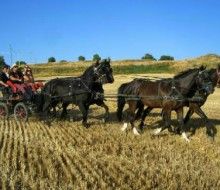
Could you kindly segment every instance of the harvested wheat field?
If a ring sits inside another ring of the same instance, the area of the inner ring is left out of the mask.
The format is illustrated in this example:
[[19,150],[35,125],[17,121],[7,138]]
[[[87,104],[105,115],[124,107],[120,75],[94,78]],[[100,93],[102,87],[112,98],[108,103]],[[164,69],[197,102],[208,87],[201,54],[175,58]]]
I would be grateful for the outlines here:
[[[103,108],[92,106],[90,110],[89,122],[92,126],[88,129],[81,127],[80,115],[77,108],[70,107],[70,117],[65,121],[55,120],[50,128],[36,118],[32,117],[27,123],[18,123],[12,118],[7,121],[1,121],[0,126],[0,189],[127,189],[220,189],[220,125],[220,89],[216,89],[214,93],[209,97],[207,103],[202,107],[206,114],[215,125],[218,131],[214,142],[210,142],[206,136],[204,124],[200,118],[195,115],[188,125],[191,129],[197,128],[196,133],[190,138],[191,142],[187,144],[180,136],[169,134],[166,130],[156,137],[152,135],[153,129],[161,125],[160,110],[155,110],[146,120],[147,126],[141,136],[134,136],[131,130],[124,132],[120,131],[122,124],[117,122],[115,114],[116,108],[116,101],[112,100],[107,101],[111,113],[109,122],[105,124],[101,123],[104,112]],[[127,76],[115,76],[115,84],[105,85],[106,93],[116,93],[118,86],[123,82],[131,80],[134,76],[131,75]],[[175,118],[175,114],[173,114],[174,125],[176,125]],[[163,75],[164,78],[170,75]]]

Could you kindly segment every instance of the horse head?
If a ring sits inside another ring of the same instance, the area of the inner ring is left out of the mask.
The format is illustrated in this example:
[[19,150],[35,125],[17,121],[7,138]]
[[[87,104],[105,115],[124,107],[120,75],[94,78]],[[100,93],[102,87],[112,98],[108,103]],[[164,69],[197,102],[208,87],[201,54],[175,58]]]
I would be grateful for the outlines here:
[[207,68],[203,66],[202,65],[199,69],[198,75],[196,77],[196,82],[197,90],[202,93],[208,95],[214,92],[214,86],[212,82],[211,76],[209,75],[209,71],[205,69]]
[[173,78],[178,81],[179,81],[180,92],[183,94],[190,94],[195,92],[196,91],[202,91],[207,94],[211,94],[214,89],[209,75],[208,72],[204,66],[202,66],[199,68],[189,69],[184,71],[180,73]]
[[98,82],[102,83],[103,84],[108,83],[112,83],[114,82],[113,71],[111,67],[110,61],[109,57],[108,59],[105,59],[100,62],[98,60],[94,65],[94,74],[96,75],[97,81]]

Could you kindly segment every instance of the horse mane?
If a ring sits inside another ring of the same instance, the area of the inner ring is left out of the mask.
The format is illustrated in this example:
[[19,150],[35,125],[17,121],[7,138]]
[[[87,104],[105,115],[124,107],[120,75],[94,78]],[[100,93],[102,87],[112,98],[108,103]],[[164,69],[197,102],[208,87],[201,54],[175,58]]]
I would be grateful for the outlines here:
[[182,78],[189,74],[193,73],[195,71],[199,69],[197,68],[192,68],[194,69],[189,69],[181,72],[174,76],[174,79],[177,79]]
[[82,78],[82,76],[86,76],[90,74],[91,72],[92,70],[93,72],[94,65],[89,66],[86,70],[85,70],[81,76]]

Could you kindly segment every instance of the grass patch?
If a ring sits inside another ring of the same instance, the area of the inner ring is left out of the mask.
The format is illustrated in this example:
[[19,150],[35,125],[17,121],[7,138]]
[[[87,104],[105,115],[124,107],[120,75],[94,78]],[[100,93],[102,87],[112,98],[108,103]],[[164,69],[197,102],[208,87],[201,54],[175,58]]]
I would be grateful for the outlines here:
[[[114,65],[113,63],[112,67],[115,75],[116,74],[133,74],[152,73],[168,73],[173,72],[173,70],[169,63],[161,63],[160,64],[146,65]],[[37,67],[33,67],[33,71],[36,77],[58,76],[78,76],[82,74],[86,69],[88,67],[76,66],[72,66],[58,65],[60,66],[48,67],[41,66]]]
[[169,73],[173,71],[173,70],[170,66],[170,64],[157,64],[153,65],[134,65],[118,66],[113,66],[114,74],[135,74],[152,73]]

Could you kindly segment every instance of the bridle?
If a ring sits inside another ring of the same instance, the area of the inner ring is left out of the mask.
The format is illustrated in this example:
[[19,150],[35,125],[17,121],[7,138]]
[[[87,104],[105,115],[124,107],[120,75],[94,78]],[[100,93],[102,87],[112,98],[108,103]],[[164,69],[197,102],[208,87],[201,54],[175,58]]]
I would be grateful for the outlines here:
[[107,78],[107,74],[106,73],[102,74],[100,73],[100,69],[101,69],[105,66],[101,64],[96,67],[94,67],[94,74],[96,75],[97,79],[96,81],[102,83],[104,78]]
[[[214,84],[210,81],[212,80],[210,78],[208,82],[205,82],[199,86],[201,87],[199,89],[197,84],[197,91],[201,92],[205,92],[203,91],[207,92],[208,87],[212,86]],[[199,71],[199,75],[198,73],[197,78],[198,80],[203,78],[200,76],[207,70],[202,70],[204,71]],[[209,78],[208,76],[207,78]]]

